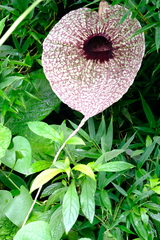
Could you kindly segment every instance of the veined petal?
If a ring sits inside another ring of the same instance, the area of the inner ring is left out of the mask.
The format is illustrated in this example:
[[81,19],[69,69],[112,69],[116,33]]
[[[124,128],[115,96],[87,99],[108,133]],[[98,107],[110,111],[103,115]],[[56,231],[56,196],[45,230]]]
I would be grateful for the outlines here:
[[43,44],[43,49],[42,62],[45,74],[53,90],[64,103],[88,117],[93,116],[102,111],[120,99],[127,91],[133,82],[141,65],[145,49],[144,33],[131,37],[132,34],[141,27],[139,23],[136,19],[131,19],[130,14],[122,24],[119,24],[121,18],[127,10],[123,6],[116,5],[114,6],[108,6],[101,14],[101,18],[98,17],[98,13],[87,8],[82,8],[72,11],[64,16],[52,29],[46,38]]

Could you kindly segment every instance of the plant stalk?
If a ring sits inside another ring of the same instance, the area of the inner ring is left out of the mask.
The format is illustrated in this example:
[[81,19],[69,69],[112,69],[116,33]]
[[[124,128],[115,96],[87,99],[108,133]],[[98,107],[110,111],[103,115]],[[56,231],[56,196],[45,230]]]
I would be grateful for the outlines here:
[[53,161],[53,164],[56,162],[59,155],[61,151],[62,151],[66,144],[68,140],[74,136],[80,129],[85,123],[88,119],[89,118],[85,116],[81,121],[77,128],[72,132],[62,145],[56,154]]
[[36,202],[42,188],[42,185],[38,190],[34,200],[30,208],[24,221],[22,225],[23,228],[26,223],[29,217],[30,213],[31,213],[34,206]]

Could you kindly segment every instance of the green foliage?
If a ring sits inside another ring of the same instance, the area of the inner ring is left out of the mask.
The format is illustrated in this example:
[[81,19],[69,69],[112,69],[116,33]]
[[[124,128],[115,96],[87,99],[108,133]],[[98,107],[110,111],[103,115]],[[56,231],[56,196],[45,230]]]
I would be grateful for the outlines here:
[[5,155],[5,151],[6,151],[10,143],[11,139],[11,134],[10,130],[1,124],[0,125],[0,158],[1,158]]
[[6,240],[12,240],[13,238],[16,234],[19,229],[17,226],[16,226],[4,215],[2,216],[1,214],[0,219],[0,235],[1,239]]
[[[27,189],[23,186],[21,186],[20,190],[20,194],[17,196],[12,200],[8,203],[4,210],[4,213],[8,218],[10,220],[16,225],[20,227],[21,227],[26,217],[31,206],[33,201],[32,198],[29,193]],[[17,219],[17,215],[19,216]]]
[[[118,0],[110,1],[111,5],[119,4],[123,5],[128,9],[122,18],[119,24],[125,21],[128,14],[132,13],[132,18],[138,18],[143,28],[135,33],[144,32],[146,41],[146,51],[142,66],[132,86],[123,98],[101,114],[88,120],[88,124],[81,129],[76,136],[67,141],[56,162],[53,161],[56,154],[64,142],[77,126],[81,116],[76,112],[64,106],[52,91],[43,73],[41,64],[42,42],[54,24],[68,11],[84,6],[98,9],[98,1],[88,2],[84,0],[75,2],[45,0],[36,5],[10,34],[6,41],[0,48],[0,166],[0,240],[20,240],[24,239],[33,240],[125,240],[131,239],[148,240],[160,240],[160,172],[159,168],[160,152],[160,130],[159,91],[160,57],[159,53],[160,45],[160,16],[159,12],[160,6],[159,1],[153,0]],[[9,28],[34,1],[28,0],[16,0],[12,1],[4,0],[0,8],[0,33],[2,37]],[[71,119],[66,123],[67,118]]]
[[24,174],[29,174],[30,172],[29,168],[31,164],[31,149],[30,144],[26,138],[19,136],[17,136],[13,138],[13,143],[14,145],[12,149],[7,150],[5,155],[2,159],[1,161],[7,166],[14,169],[14,170]]
[[17,234],[15,235],[14,240],[19,240],[24,239],[28,240],[36,238],[38,240],[46,239],[51,240],[52,240],[50,231],[48,222],[43,221],[35,221],[37,222],[33,222],[29,223],[19,230]]

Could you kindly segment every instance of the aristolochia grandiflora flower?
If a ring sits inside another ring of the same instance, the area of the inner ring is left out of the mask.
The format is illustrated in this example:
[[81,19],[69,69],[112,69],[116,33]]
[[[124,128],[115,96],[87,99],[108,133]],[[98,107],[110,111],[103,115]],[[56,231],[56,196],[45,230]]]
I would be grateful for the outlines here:
[[63,144],[57,153],[53,162],[57,160],[59,153],[63,149],[69,138],[76,134],[89,117],[93,116],[102,111],[120,99],[132,84],[137,73],[141,65],[145,47],[144,40],[144,35],[140,34],[132,37],[134,32],[141,28],[140,24],[136,19],[132,19],[130,14],[121,25],[120,23],[121,18],[128,10],[123,7],[118,5],[110,6],[103,0],[101,0],[98,13],[87,8],[82,8],[72,11],[66,15],[55,25],[46,38],[43,44],[43,49],[42,62],[45,74],[53,90],[63,102],[72,108],[82,113],[84,117],[77,128],[68,138]]
[[[136,19],[131,19],[131,15],[120,25],[121,18],[128,10],[119,5],[111,6],[102,1],[100,4],[99,13],[87,8],[82,8],[72,11],[67,14],[55,25],[46,38],[43,44],[43,49],[42,62],[45,74],[53,90],[63,102],[72,108],[80,112],[87,118],[93,116],[102,111],[120,99],[132,84],[137,73],[141,65],[145,47],[144,40],[144,35],[140,34],[132,37],[132,34],[141,27],[139,23]],[[103,4],[106,7],[103,9]]]

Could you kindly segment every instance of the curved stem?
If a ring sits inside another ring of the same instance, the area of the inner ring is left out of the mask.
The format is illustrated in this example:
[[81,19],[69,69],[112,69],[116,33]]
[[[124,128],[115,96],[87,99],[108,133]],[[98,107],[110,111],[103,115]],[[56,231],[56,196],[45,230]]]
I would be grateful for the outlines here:
[[74,136],[80,129],[85,123],[88,119],[88,118],[90,118],[85,116],[81,121],[77,128],[72,132],[62,145],[56,154],[54,158],[53,163],[55,163],[56,162],[59,155],[61,151],[62,151],[66,144],[68,140]]
[[20,189],[12,180],[9,176],[11,174],[10,172],[8,176],[3,172],[5,171],[0,170],[0,171],[8,180],[9,181],[20,191]]
[[22,228],[26,223],[33,208],[36,202],[42,188],[42,185],[38,190],[34,200],[30,208],[24,221],[22,225]]

